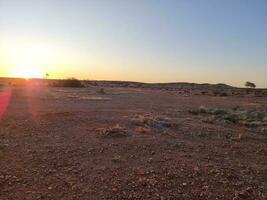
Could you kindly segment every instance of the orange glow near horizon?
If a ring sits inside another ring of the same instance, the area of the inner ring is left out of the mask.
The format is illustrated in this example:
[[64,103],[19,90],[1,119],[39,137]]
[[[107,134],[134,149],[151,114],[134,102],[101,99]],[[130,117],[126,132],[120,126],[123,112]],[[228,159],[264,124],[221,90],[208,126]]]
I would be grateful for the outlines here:
[[[6,66],[0,70],[0,75],[9,77],[22,78],[43,78],[45,73],[50,71],[48,67],[54,63],[55,59],[58,55],[56,54],[55,49],[53,45],[49,45],[48,42],[31,39],[15,38],[7,38],[2,41],[0,40],[3,44],[0,48],[0,66]],[[52,72],[55,73],[55,70]]]
[[45,74],[48,73],[50,78],[65,78],[74,76],[78,78],[82,77],[86,78],[84,67],[82,71],[80,66],[84,66],[91,61],[95,61],[91,56],[89,60],[87,53],[83,53],[78,49],[70,47],[68,45],[55,42],[43,39],[18,37],[6,37],[8,36],[0,38],[0,77],[4,77],[25,78],[27,79],[32,78],[41,78],[45,77]]
[[[87,48],[61,41],[55,41],[48,38],[38,38],[27,36],[12,36],[0,35],[0,77],[5,77],[24,78],[28,79],[33,78],[43,78],[47,72],[50,79],[62,79],[72,77],[79,79],[104,80],[113,80],[130,81],[147,82],[151,83],[156,82],[176,82],[215,83],[226,83],[235,86],[242,87],[245,80],[256,80],[257,87],[266,87],[266,79],[258,77],[257,73],[249,73],[245,69],[242,74],[237,71],[232,71],[230,75],[224,70],[220,70],[210,67],[210,70],[205,70],[205,73],[200,73],[194,62],[184,60],[174,61],[170,60],[157,61],[149,56],[147,58],[122,54],[113,53],[113,51],[107,51],[96,48]],[[219,67],[223,69],[223,64],[215,63]],[[199,64],[200,69],[205,69]],[[217,76],[219,72],[221,76]],[[263,72],[258,74],[264,74]]]

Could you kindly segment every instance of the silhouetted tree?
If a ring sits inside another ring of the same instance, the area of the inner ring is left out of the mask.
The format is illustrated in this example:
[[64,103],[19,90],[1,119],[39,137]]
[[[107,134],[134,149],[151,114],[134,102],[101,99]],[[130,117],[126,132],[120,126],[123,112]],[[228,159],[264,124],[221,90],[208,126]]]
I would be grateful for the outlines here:
[[256,88],[256,85],[254,83],[247,81],[245,84],[246,87],[251,88]]
[[50,73],[46,73],[43,75],[43,79],[48,79],[50,75],[48,74]]

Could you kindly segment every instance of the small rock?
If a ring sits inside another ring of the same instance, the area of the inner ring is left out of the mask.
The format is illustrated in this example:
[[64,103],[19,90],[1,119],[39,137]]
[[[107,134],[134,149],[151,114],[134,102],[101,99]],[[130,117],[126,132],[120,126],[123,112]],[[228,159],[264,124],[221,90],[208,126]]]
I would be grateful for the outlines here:
[[113,157],[112,160],[114,162],[120,162],[121,161],[121,157],[118,155],[117,155]]
[[187,186],[187,183],[183,182],[185,183],[182,183],[182,186]]
[[200,170],[198,166],[196,166],[195,168],[194,166],[194,171],[198,171],[197,172]]

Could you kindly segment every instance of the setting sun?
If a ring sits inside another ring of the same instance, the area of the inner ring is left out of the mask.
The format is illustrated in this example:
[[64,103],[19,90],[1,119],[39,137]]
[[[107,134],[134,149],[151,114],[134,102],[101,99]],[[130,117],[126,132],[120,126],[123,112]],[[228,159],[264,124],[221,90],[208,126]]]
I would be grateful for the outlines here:
[[5,74],[10,77],[27,78],[42,78],[47,70],[48,72],[48,67],[52,62],[53,56],[56,56],[53,46],[44,43],[38,40],[26,38],[21,38],[19,37],[11,39],[7,37],[6,40],[1,41],[5,45],[0,48],[0,59],[2,65],[8,66],[4,71]]
[[37,68],[31,67],[26,67],[24,68],[18,68],[13,71],[15,72],[12,72],[12,77],[25,78],[41,78],[43,77],[43,73],[42,70],[41,70],[36,67]]

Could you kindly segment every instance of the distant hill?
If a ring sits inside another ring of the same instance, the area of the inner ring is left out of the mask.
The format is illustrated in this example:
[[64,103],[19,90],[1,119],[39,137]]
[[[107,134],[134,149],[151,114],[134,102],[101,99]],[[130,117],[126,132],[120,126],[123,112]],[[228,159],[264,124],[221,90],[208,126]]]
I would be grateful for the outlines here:
[[114,87],[133,87],[152,88],[166,88],[175,89],[190,88],[197,89],[220,88],[226,89],[235,88],[235,87],[225,84],[222,83],[216,84],[202,83],[204,84],[192,83],[182,82],[162,83],[143,83],[139,82],[121,81],[106,81],[100,80],[102,81],[83,81],[85,84],[99,86],[105,87],[109,86]]
[[[203,84],[195,83],[180,82],[162,83],[147,83],[128,81],[115,81],[95,80],[86,80],[82,81],[85,86],[90,86],[111,87],[127,87],[140,88],[138,87],[145,88],[155,88],[184,89],[191,89],[208,89],[210,88],[227,89],[236,88],[229,85],[221,83],[216,84],[202,83]],[[28,80],[21,78],[1,78],[0,76],[0,84],[18,84],[26,82]],[[55,80],[51,79],[47,80],[41,79],[30,79],[30,82],[31,81],[42,84],[60,81],[63,81],[61,80]]]

